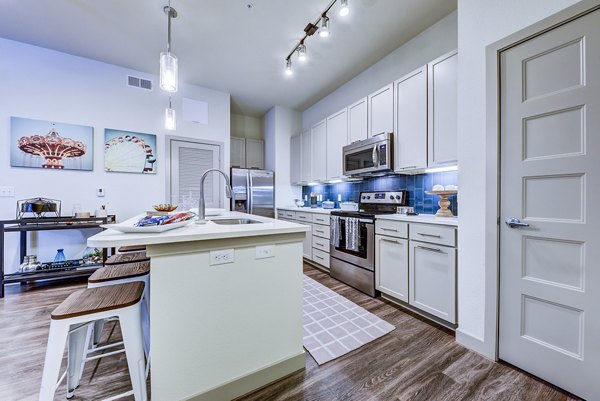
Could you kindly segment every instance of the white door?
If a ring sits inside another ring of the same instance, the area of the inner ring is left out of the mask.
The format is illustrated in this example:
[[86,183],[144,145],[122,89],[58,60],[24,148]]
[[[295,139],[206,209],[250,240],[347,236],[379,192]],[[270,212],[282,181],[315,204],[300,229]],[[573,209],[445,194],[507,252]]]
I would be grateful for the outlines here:
[[[594,12],[505,51],[501,55],[501,115],[500,309],[499,354],[500,358],[579,396],[591,400],[600,400],[600,234],[600,210],[596,204],[600,193],[600,12]],[[511,218],[519,219],[523,226],[510,227],[504,222]]]
[[311,127],[311,161],[312,165],[311,170],[312,172],[310,180],[313,181],[322,181],[326,180],[327,158],[327,138],[326,121],[324,120]]
[[291,138],[290,148],[291,154],[290,153],[291,167],[290,171],[291,175],[291,181],[292,185],[296,185],[301,183],[302,156],[302,136],[299,134]]
[[396,81],[394,85],[394,115],[395,121],[394,150],[394,169],[399,172],[423,168],[427,168],[427,67],[424,66]]
[[245,141],[245,163],[247,168],[264,169],[264,141],[259,139],[255,139],[247,138]]
[[369,137],[383,133],[392,133],[394,130],[393,126],[394,122],[393,91],[393,84],[390,84],[368,96],[368,135]]
[[327,118],[326,128],[327,142],[327,180],[341,179],[343,176],[343,146],[347,145],[348,141],[348,125],[347,110],[343,109],[337,113]]
[[458,56],[457,52],[453,51],[435,60],[428,64],[428,163],[429,167],[457,164],[457,82]]
[[409,293],[408,240],[380,235],[376,235],[375,246],[375,267],[376,289],[382,292],[405,302],[409,301],[408,293]]
[[[181,140],[174,140],[172,139],[167,141],[170,155],[168,187],[170,202],[176,204],[182,202],[183,196],[191,195],[195,199],[199,199],[200,187],[200,180],[202,175],[207,169],[214,168],[220,168],[220,145]],[[214,174],[209,174],[205,181],[205,193],[206,207],[218,208],[223,206],[221,190],[224,186],[223,180],[220,175]]]
[[312,143],[311,130],[307,130],[301,134],[301,150],[302,154],[301,167],[301,180],[303,183],[307,183],[311,181],[312,177]]
[[348,106],[348,130],[349,144],[360,140],[367,139],[368,125],[368,114],[367,99],[366,97]]

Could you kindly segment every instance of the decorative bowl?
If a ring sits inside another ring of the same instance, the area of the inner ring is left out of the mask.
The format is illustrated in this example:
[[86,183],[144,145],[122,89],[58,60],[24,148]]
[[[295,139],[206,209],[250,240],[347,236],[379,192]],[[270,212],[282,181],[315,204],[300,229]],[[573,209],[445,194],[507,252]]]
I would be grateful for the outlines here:
[[163,204],[153,205],[153,207],[156,211],[161,212],[171,212],[177,209],[178,207],[178,205],[174,205],[169,203],[167,203]]
[[294,202],[297,207],[303,207],[304,205],[304,200],[299,199],[295,199]]

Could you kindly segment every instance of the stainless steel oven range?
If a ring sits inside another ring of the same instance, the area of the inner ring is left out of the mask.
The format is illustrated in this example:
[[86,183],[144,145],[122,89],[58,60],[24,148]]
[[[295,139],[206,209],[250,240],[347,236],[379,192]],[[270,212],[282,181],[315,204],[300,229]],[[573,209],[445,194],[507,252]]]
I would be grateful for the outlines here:
[[378,296],[375,287],[375,225],[375,215],[395,213],[398,206],[406,206],[407,191],[403,190],[397,191],[384,191],[362,192],[360,196],[359,211],[332,211],[331,216],[330,272],[331,276],[373,297]]

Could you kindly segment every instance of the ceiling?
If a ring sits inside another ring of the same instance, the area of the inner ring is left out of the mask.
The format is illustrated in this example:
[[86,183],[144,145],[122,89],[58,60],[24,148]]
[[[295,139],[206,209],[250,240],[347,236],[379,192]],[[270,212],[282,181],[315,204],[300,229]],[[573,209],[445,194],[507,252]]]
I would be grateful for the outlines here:
[[[172,5],[179,13],[172,26],[172,52],[179,57],[181,81],[231,93],[232,112],[253,116],[261,116],[275,104],[302,111],[455,9],[457,0],[349,0],[351,13],[345,17],[339,16],[337,3],[330,14],[331,37],[324,39],[315,34],[307,40],[307,62],[301,63],[293,57],[294,76],[284,75],[285,58],[302,34],[306,23],[314,21],[329,0],[172,0]],[[162,9],[169,0],[56,0],[50,1],[28,0],[3,0],[0,16],[0,36],[153,74],[158,74],[158,54],[166,48],[167,18]]]

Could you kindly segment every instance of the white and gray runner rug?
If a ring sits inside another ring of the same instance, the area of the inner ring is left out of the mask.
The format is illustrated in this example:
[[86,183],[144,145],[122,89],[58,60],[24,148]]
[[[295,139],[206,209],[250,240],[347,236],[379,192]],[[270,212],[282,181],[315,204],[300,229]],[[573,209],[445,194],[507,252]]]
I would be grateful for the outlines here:
[[303,343],[305,347],[316,361],[320,365],[339,357],[368,343],[394,330],[394,326],[305,275],[303,285]]

